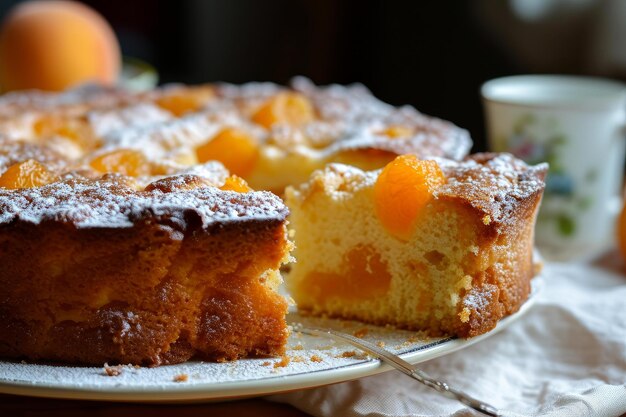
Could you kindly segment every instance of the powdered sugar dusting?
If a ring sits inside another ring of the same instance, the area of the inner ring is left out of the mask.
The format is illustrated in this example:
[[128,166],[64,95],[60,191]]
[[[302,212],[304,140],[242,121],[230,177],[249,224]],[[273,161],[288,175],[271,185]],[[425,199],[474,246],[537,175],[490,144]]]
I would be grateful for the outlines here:
[[93,111],[88,113],[87,117],[96,136],[102,137],[113,132],[121,130],[129,126],[139,126],[169,121],[175,118],[171,114],[150,103],[141,103],[118,109],[112,109]]
[[463,305],[473,310],[481,310],[488,307],[490,302],[493,298],[497,287],[493,286],[484,286],[480,288],[480,291],[470,291],[463,299]]
[[531,166],[509,154],[482,153],[473,155],[460,162],[437,159],[447,178],[447,183],[435,192],[436,198],[460,198],[469,202],[472,206],[485,212],[496,222],[506,222],[521,202],[536,194],[541,193],[545,187],[544,180],[549,166],[544,163],[535,166]]
[[115,176],[107,176],[95,181],[76,178],[71,178],[41,187],[11,191],[0,189],[0,223],[8,223],[18,220],[23,222],[37,224],[47,221],[68,222],[80,228],[108,228],[131,227],[137,222],[148,220],[164,222],[184,231],[190,226],[190,217],[199,222],[202,228],[207,228],[216,224],[257,220],[284,220],[287,215],[287,209],[278,197],[268,192],[237,193],[230,191],[223,191],[211,186],[201,186],[189,189],[176,189],[189,183],[183,174],[165,179],[172,192],[163,192],[161,188],[156,187],[148,191],[135,191],[132,185]]
[[53,170],[60,169],[66,165],[64,158],[50,147],[43,145],[30,143],[3,138],[0,138],[0,175],[12,165],[18,162],[30,159],[36,160],[44,164]]
[[115,130],[102,138],[103,143],[102,150],[109,150],[122,148],[131,149],[138,149],[145,153],[149,158],[157,160],[166,156],[168,152],[181,147],[192,147],[206,140],[218,132],[219,126],[211,124],[207,118],[201,115],[194,115],[188,117],[157,123],[129,127],[123,130]]
[[[336,138],[325,153],[332,154],[347,150],[370,149],[379,149],[399,154],[412,153],[425,157],[435,156],[459,159],[466,155],[471,146],[471,141],[467,132],[446,121],[421,114],[411,106],[395,107],[378,100],[367,88],[360,84],[355,84],[350,86],[332,85],[321,88],[316,86],[304,77],[296,77],[292,83],[293,88],[311,98],[322,117],[322,121],[317,122],[308,127],[307,133],[315,140],[321,141],[331,133]],[[387,126],[404,126],[413,129],[414,133],[406,138],[389,139],[382,132]]]

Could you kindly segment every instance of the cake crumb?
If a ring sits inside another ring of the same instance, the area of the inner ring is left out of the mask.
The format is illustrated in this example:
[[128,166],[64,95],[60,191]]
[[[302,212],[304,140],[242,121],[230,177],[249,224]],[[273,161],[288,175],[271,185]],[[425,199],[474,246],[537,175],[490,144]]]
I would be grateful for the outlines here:
[[351,358],[360,360],[369,358],[367,357],[369,356],[365,353],[360,353],[356,351],[352,350],[353,351],[346,351],[342,352],[342,354],[338,356],[335,357],[339,358]]
[[366,336],[368,334],[369,330],[366,328],[362,328],[353,332],[353,334],[355,337],[362,338]]
[[469,308],[466,307],[458,314],[462,323],[467,323],[469,320],[470,316],[470,312]]
[[109,366],[106,362],[103,366],[104,375],[111,377],[119,376],[122,372],[122,366],[119,365],[115,366]]
[[175,376],[174,375],[173,381],[176,382],[187,382],[188,380],[188,375],[184,373],[183,374],[179,374]]
[[386,345],[384,341],[379,341],[375,344],[380,348],[385,348]]
[[323,362],[323,360],[320,356],[316,355],[312,355],[310,358],[311,361],[314,362],[318,363]]
[[273,367],[275,368],[284,367],[288,366],[288,365],[290,362],[290,358],[287,356],[283,356],[280,361],[274,363]]
[[291,349],[293,350],[298,351],[304,350],[304,348],[302,344],[299,344],[295,346]]
[[292,358],[291,356],[291,361],[295,363],[301,363],[305,361],[303,357],[301,356],[293,356]]
[[262,363],[261,362],[261,366],[267,366],[271,365],[271,362],[267,361],[266,361]]

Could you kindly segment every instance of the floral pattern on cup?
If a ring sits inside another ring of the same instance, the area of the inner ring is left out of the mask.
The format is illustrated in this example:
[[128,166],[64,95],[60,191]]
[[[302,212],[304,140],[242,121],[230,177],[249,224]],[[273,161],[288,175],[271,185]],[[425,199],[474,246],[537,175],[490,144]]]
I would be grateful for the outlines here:
[[[576,231],[576,222],[573,216],[560,210],[551,210],[550,200],[557,200],[560,207],[565,203],[574,210],[585,211],[594,203],[592,197],[584,195],[580,192],[575,180],[565,169],[565,165],[560,159],[563,154],[563,148],[568,146],[568,137],[560,130],[557,119],[551,118],[541,118],[529,113],[520,117],[513,126],[513,131],[508,137],[501,141],[503,148],[529,163],[533,164],[548,162],[550,166],[549,174],[546,180],[546,187],[544,199],[544,206],[539,214],[538,224],[555,223],[558,231],[564,237],[574,235]],[[594,182],[597,176],[596,172],[590,171],[584,175],[585,181],[590,183]]]

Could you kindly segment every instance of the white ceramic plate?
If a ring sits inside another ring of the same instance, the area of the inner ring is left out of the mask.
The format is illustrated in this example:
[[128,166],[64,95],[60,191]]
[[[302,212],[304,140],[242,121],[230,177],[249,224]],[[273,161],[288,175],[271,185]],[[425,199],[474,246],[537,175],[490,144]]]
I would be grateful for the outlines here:
[[[288,364],[282,363],[280,358],[264,359],[249,359],[226,363],[214,363],[194,361],[181,364],[153,368],[115,367],[121,372],[116,376],[108,376],[102,367],[75,367],[0,361],[0,393],[59,398],[121,401],[160,402],[220,400],[263,395],[319,386],[363,377],[390,370],[388,366],[350,346],[324,338],[307,336],[296,332],[291,335],[286,356],[291,359]],[[483,335],[469,339],[429,338],[419,333],[362,324],[358,322],[300,317],[297,313],[290,313],[289,321],[324,327],[329,327],[348,333],[353,333],[388,349],[413,364],[439,357],[480,342],[505,328],[526,313],[536,299],[541,282],[539,276],[533,280],[533,291],[528,300],[517,313],[500,321],[495,329]],[[186,381],[176,382],[184,374]]]

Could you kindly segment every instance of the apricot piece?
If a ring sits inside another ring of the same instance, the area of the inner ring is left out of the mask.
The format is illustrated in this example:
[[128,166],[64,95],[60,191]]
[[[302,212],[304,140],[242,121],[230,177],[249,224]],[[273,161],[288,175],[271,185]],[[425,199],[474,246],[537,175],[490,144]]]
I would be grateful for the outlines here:
[[72,1],[54,0],[56,1],[29,1],[16,6],[5,20],[0,35],[0,84],[3,90],[36,89],[59,91],[77,84],[92,81],[110,85],[117,81],[121,59],[120,48],[114,33],[104,18],[86,5]]
[[200,110],[204,104],[214,96],[214,93],[212,89],[208,87],[190,87],[190,88],[170,93],[166,93],[155,101],[157,105],[178,117],[190,112],[194,112]]
[[33,123],[33,128],[35,135],[39,138],[49,138],[53,136],[61,136],[69,139],[73,142],[81,146],[86,144],[90,139],[92,135],[92,132],[85,122],[84,123],[77,119],[64,119],[59,117],[49,116],[42,116]]
[[311,294],[319,303],[334,296],[355,301],[369,299],[385,295],[389,289],[391,281],[391,275],[388,270],[388,266],[376,249],[368,245],[358,245],[345,254],[341,267],[341,273],[330,273],[318,271],[307,273],[305,285],[311,290]]
[[55,178],[53,174],[51,174],[45,166],[34,160],[30,159],[25,161],[17,163],[8,168],[0,177],[0,186],[9,189],[15,189],[39,187],[53,182]]
[[402,240],[408,240],[414,231],[415,224],[421,211],[432,200],[434,190],[446,182],[445,176],[435,161],[427,160],[419,160],[415,155],[402,155],[390,162],[381,172],[374,187],[375,210],[379,220],[390,234]]
[[49,136],[53,135],[56,131],[61,125],[60,119],[46,115],[39,118],[34,122],[33,127],[34,134],[38,137],[42,137]]
[[230,177],[226,178],[225,182],[220,188],[221,190],[228,191],[233,191],[241,193],[246,193],[252,191],[252,190],[244,179],[235,175],[231,175]]
[[150,163],[140,151],[129,149],[121,149],[102,154],[90,161],[90,166],[94,169],[102,173],[118,173],[124,175],[135,177],[145,175],[151,175],[151,170]]
[[257,140],[247,132],[237,128],[230,127],[223,130],[206,143],[198,147],[196,150],[198,161],[202,163],[211,160],[215,160],[219,161],[233,174],[244,177],[252,171],[255,165],[259,155],[259,150]]
[[294,126],[298,126],[310,122],[315,118],[315,114],[313,106],[309,99],[302,94],[291,92],[284,92],[276,95],[269,99],[257,110],[252,119],[255,123],[259,124],[269,129],[275,124],[282,123]]

